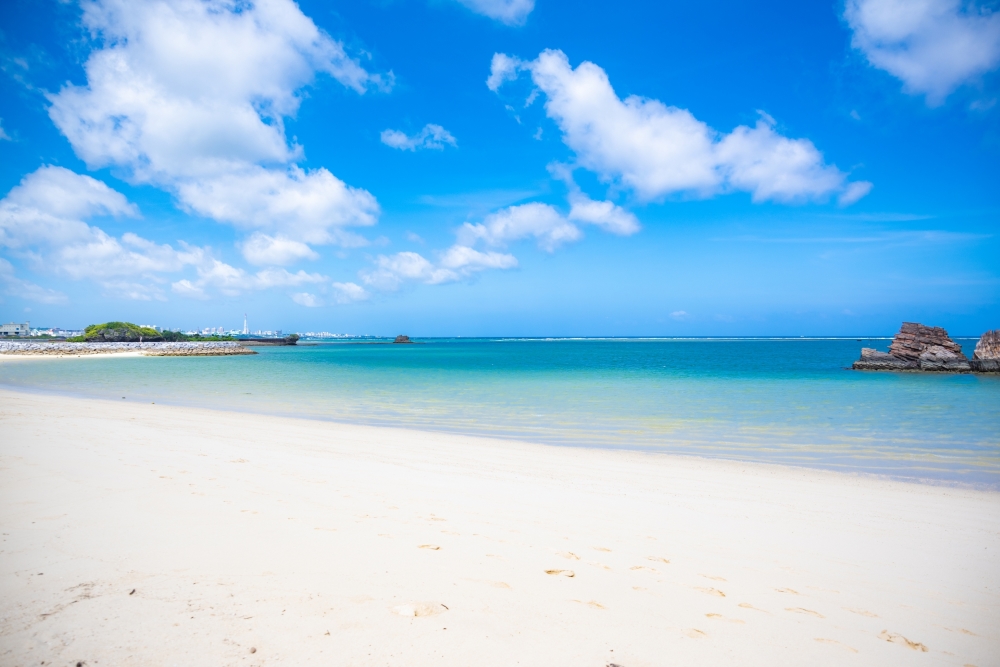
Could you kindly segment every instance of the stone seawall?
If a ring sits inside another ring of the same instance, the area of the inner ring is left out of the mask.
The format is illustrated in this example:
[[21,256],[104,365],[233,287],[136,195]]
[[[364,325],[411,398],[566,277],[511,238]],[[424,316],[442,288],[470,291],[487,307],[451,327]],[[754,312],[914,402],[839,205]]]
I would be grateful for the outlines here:
[[130,352],[137,352],[144,356],[217,356],[250,355],[257,353],[242,346],[238,343],[229,341],[215,342],[171,342],[115,343],[111,342],[97,343],[0,341],[0,355],[61,356],[88,355]]

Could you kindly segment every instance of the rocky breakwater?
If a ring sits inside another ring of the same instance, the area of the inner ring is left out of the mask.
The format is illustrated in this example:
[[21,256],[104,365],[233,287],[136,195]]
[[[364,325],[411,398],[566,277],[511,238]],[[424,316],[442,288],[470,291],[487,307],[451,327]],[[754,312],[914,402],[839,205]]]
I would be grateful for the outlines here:
[[[980,363],[978,359],[969,360],[962,351],[961,347],[951,339],[942,327],[930,327],[916,323],[904,323],[894,338],[888,353],[869,348],[863,348],[861,358],[851,366],[856,370],[951,372],[963,373],[974,372],[990,372],[1000,369],[1000,363]],[[985,337],[997,332],[989,332]]]
[[257,353],[231,341],[213,342],[108,342],[101,343],[81,342],[50,342],[0,341],[0,355],[61,356],[74,356],[132,352],[145,356],[218,356],[251,355]]
[[983,334],[978,342],[974,352],[973,358],[970,363],[974,371],[983,372],[1000,372],[1000,330],[992,330]]

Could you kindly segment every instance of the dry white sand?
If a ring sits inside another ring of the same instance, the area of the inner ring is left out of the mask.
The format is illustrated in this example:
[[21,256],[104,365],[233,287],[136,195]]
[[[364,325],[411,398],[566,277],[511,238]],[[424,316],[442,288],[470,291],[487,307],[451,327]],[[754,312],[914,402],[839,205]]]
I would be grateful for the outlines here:
[[547,447],[513,442],[163,406],[65,398],[0,391],[0,665],[376,665],[536,666],[768,665],[1000,665],[1000,495],[797,469],[634,453]]

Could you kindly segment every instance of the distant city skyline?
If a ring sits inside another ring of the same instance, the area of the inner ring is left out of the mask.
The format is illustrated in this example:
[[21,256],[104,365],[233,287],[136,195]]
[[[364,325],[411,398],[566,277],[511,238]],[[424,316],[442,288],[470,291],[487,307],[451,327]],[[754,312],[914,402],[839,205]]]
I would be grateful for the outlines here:
[[239,7],[221,0],[80,0],[9,0],[0,11],[0,321],[32,320],[75,327],[108,320],[169,322],[187,331],[211,322],[242,333],[241,317],[284,331],[366,331],[426,336],[891,335],[903,320],[942,326],[960,337],[1000,325],[1000,15],[985,2],[864,0],[690,4],[548,0],[415,0],[405,3],[260,0]]

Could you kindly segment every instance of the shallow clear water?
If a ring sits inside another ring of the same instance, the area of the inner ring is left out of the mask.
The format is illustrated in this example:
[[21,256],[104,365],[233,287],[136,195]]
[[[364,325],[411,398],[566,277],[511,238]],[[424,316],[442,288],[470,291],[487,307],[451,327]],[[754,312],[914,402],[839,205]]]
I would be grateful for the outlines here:
[[[868,373],[846,370],[864,345],[887,349],[889,340],[797,339],[572,339],[428,339],[417,345],[345,343],[258,349],[258,356],[194,358],[96,358],[0,364],[0,384],[44,391],[272,413],[351,422],[392,425],[519,438],[565,445],[645,449],[933,479],[1000,487],[1000,376]],[[961,340],[970,357],[975,340]]]

